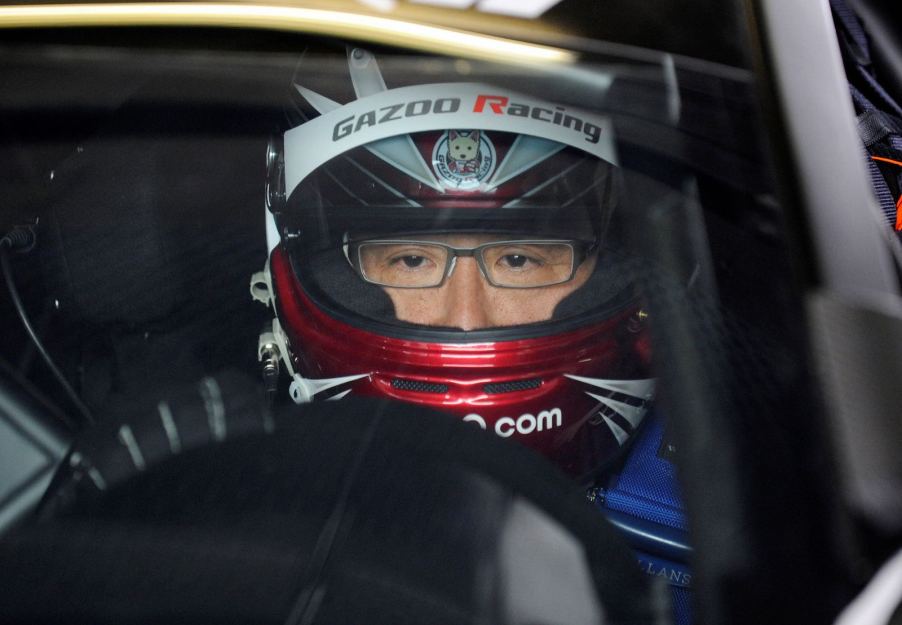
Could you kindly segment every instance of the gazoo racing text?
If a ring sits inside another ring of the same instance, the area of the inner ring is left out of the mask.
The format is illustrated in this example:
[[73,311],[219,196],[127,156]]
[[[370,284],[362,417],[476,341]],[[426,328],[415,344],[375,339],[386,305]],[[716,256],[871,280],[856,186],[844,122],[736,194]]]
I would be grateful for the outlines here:
[[[472,108],[472,112],[519,117],[526,117],[558,126],[583,134],[587,142],[595,144],[600,140],[601,128],[575,114],[568,113],[564,107],[556,105],[552,108],[512,102],[508,96],[480,94],[476,96]],[[462,104],[461,97],[446,97],[435,99],[421,99],[393,104],[342,119],[333,126],[332,141],[338,141],[364,128],[412,117],[433,114],[450,114],[458,112]]]

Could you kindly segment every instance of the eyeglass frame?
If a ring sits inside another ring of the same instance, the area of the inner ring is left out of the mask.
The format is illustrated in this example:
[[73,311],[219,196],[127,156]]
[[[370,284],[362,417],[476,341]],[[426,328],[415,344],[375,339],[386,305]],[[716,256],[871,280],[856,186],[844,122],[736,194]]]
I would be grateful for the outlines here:
[[[434,241],[406,239],[359,239],[357,240],[345,240],[343,247],[344,254],[350,265],[361,278],[368,283],[388,288],[409,289],[440,288],[451,277],[458,257],[471,257],[475,259],[482,276],[490,285],[496,288],[527,289],[543,288],[567,283],[573,280],[579,268],[598,247],[597,238],[591,241],[575,239],[524,239],[495,241],[468,248],[457,248],[450,245]],[[485,266],[483,250],[492,247],[511,244],[565,244],[571,247],[574,254],[569,278],[556,282],[531,286],[518,286],[495,284]],[[446,262],[441,281],[436,284],[427,286],[396,286],[375,281],[365,275],[361,266],[360,255],[360,247],[364,244],[420,244],[441,247],[449,252]],[[357,264],[351,259],[350,246],[357,246]],[[580,247],[581,256],[577,251]]]

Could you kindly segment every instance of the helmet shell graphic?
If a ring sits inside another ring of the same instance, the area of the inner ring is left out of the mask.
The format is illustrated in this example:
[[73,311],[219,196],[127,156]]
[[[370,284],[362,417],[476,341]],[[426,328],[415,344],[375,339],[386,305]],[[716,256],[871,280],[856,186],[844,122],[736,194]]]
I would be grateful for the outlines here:
[[[305,122],[285,132],[282,149],[269,157],[270,220],[280,239],[272,247],[268,271],[277,319],[273,328],[282,338],[294,401],[339,400],[349,393],[390,398],[440,409],[499,437],[516,440],[548,457],[571,475],[587,480],[615,458],[639,428],[654,394],[648,337],[634,285],[613,247],[610,226],[618,205],[618,177],[610,122],[603,117],[481,84],[461,83],[422,84],[389,89],[371,54],[349,51],[349,70],[357,99],[347,102],[297,86]],[[385,288],[365,282],[352,266],[349,248],[359,240],[456,236],[463,233],[499,240],[571,240],[588,248],[595,259],[586,282],[557,304],[550,319],[468,331],[399,321]]]

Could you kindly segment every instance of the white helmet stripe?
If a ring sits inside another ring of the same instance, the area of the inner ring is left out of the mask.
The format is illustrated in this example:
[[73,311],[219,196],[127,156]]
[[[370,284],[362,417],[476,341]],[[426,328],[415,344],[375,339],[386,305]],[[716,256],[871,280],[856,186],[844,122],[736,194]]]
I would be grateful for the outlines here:
[[536,186],[530,189],[519,197],[503,205],[507,208],[515,208],[521,206],[526,199],[539,192],[546,187],[555,183],[556,181],[565,177],[573,170],[580,166],[580,162],[576,161],[569,165],[564,170],[560,171],[554,176],[548,178]]
[[643,406],[634,406],[586,391],[586,394],[613,410],[627,420],[634,429],[641,423],[647,411],[647,407]]
[[388,138],[366,146],[371,153],[423,183],[439,191],[444,190],[438,182],[409,135],[402,135]]
[[614,421],[609,416],[604,416],[603,418],[605,422],[614,435],[619,445],[623,445],[629,438],[629,434],[625,431]]
[[306,378],[295,372],[289,388],[289,392],[292,399],[297,403],[305,403],[311,401],[314,395],[324,390],[331,388],[369,376],[371,374],[361,374],[334,378],[314,379]]
[[565,374],[566,377],[585,384],[606,390],[617,392],[632,396],[642,400],[649,401],[654,398],[656,379],[626,380],[615,380],[592,378],[573,375],[569,374]]
[[329,400],[326,401],[332,401],[339,400],[351,393],[351,389],[347,389],[347,390],[341,392],[327,399]]
[[489,189],[499,186],[508,180],[533,167],[564,148],[563,144],[551,140],[523,135],[518,135],[505,158],[499,165],[492,178],[487,185]]
[[298,91],[318,113],[323,114],[339,108],[343,105],[322,95],[299,85],[294,85]]

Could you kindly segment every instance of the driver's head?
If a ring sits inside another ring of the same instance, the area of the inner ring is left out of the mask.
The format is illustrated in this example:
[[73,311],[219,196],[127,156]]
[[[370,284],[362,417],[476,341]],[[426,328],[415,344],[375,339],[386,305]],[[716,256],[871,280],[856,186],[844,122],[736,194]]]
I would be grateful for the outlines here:
[[654,390],[647,374],[647,349],[628,265],[610,226],[619,200],[613,145],[604,119],[516,94],[491,93],[489,97],[507,108],[485,108],[484,86],[463,83],[387,89],[342,105],[299,87],[298,91],[320,114],[284,135],[284,167],[274,158],[272,189],[284,183],[285,200],[272,207],[281,242],[270,259],[277,307],[295,371],[295,400],[355,393],[376,394],[439,407],[499,436],[515,438],[549,456],[574,475],[588,475],[610,460],[638,427]]
[[381,286],[390,297],[395,316],[400,321],[428,326],[441,326],[469,331],[536,323],[550,320],[558,304],[585,284],[595,267],[595,240],[551,239],[538,234],[520,236],[470,233],[448,234],[423,234],[387,239],[365,238],[348,245],[349,260],[362,279]]

